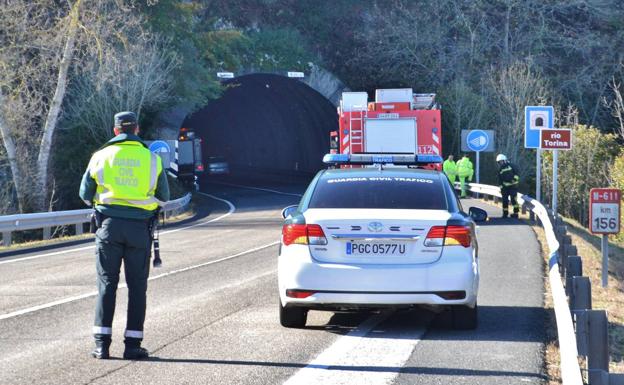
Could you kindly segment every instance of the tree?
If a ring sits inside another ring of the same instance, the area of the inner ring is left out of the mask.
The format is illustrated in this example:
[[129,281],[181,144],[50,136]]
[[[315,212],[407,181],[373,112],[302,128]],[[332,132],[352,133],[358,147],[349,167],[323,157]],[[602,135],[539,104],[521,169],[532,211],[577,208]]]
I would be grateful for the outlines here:
[[[165,53],[162,40],[145,32],[141,19],[132,8],[112,0],[91,1],[88,8],[82,6],[82,0],[77,0],[64,7],[51,0],[39,0],[35,3],[23,0],[8,0],[8,8],[0,15],[0,24],[7,26],[5,33],[0,35],[0,99],[8,101],[0,106],[0,117],[3,142],[7,154],[20,211],[47,209],[52,144],[60,122],[76,119],[79,124],[82,117],[97,115],[97,108],[101,106],[109,114],[107,119],[100,115],[100,120],[86,119],[83,123],[110,130],[112,111],[122,109],[140,110],[146,103],[157,103],[168,97],[169,76],[176,63],[176,57]],[[90,114],[84,113],[85,106],[92,106]]]
[[491,95],[490,99],[496,112],[495,117],[495,129],[497,136],[497,148],[499,153],[503,153],[516,164],[526,166],[518,168],[521,180],[533,175],[533,167],[529,167],[532,163],[533,152],[524,148],[524,110],[526,105],[536,105],[542,103],[546,100],[549,91],[545,80],[538,71],[534,70],[530,63],[522,62],[516,62],[498,71],[494,71],[490,76],[489,83]]

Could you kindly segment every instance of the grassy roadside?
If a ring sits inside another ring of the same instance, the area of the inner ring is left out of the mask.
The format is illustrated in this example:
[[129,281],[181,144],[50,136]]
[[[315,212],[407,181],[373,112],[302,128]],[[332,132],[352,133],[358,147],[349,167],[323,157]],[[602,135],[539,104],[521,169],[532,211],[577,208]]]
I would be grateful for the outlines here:
[[[576,221],[565,219],[569,235],[572,237],[572,244],[576,246],[579,254],[583,261],[583,274],[588,277],[592,283],[592,308],[597,309],[606,309],[609,322],[609,333],[610,373],[624,373],[624,248],[610,241],[610,251],[609,280],[607,288],[601,288],[602,261],[602,255],[600,247],[600,237],[593,235]],[[544,230],[540,227],[529,222],[540,243],[544,260],[545,288],[545,307],[551,314],[547,328],[549,340],[556,341],[545,346],[545,364],[550,384],[561,384],[559,352],[557,341],[556,321],[552,311],[553,307],[548,276],[548,261],[549,255]],[[584,360],[581,360],[581,368],[586,368]]]
[[[624,373],[624,244],[615,242],[611,237],[609,244],[609,279],[607,288],[601,288],[602,261],[601,244],[601,237],[592,234],[578,222],[564,218],[568,231],[577,250],[583,261],[583,274],[591,279],[592,287],[592,303],[593,309],[602,309],[607,310],[609,326],[610,373]],[[547,311],[546,338],[547,343],[544,348],[545,372],[548,377],[548,385],[561,385],[560,360],[556,323],[548,274],[549,253],[544,229],[530,221],[528,215],[521,215],[521,219],[533,229],[539,242],[544,262],[544,307]],[[492,201],[482,201],[488,204],[501,207]],[[584,360],[580,359],[581,369],[586,368]]]

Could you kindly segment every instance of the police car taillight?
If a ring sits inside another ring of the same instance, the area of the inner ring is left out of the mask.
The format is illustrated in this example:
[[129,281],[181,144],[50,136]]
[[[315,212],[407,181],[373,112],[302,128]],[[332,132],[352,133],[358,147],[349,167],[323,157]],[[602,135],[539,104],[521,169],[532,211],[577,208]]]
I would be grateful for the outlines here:
[[327,239],[320,225],[312,224],[308,225],[298,224],[289,224],[283,226],[282,233],[283,244],[286,246],[293,244],[312,245],[327,245]]
[[458,246],[469,247],[471,244],[471,229],[467,226],[459,226],[453,225],[451,226],[435,226],[431,227],[424,242],[424,246],[430,247],[449,246]]

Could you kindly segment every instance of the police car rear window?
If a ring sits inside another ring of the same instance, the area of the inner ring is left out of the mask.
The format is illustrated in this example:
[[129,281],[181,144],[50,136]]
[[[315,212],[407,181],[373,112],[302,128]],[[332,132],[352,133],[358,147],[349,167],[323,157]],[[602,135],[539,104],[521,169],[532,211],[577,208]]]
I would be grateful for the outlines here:
[[308,208],[358,208],[381,209],[419,209],[448,210],[443,186],[439,179],[430,177],[351,177],[332,176],[319,179],[309,202]]

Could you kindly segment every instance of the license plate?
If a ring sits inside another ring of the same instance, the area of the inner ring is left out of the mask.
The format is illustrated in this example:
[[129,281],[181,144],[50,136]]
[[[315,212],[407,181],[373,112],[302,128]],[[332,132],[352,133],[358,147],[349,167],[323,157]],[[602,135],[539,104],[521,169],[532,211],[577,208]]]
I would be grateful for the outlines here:
[[406,250],[406,245],[398,243],[379,243],[361,242],[363,243],[355,242],[346,242],[346,255],[401,255],[405,254]]

